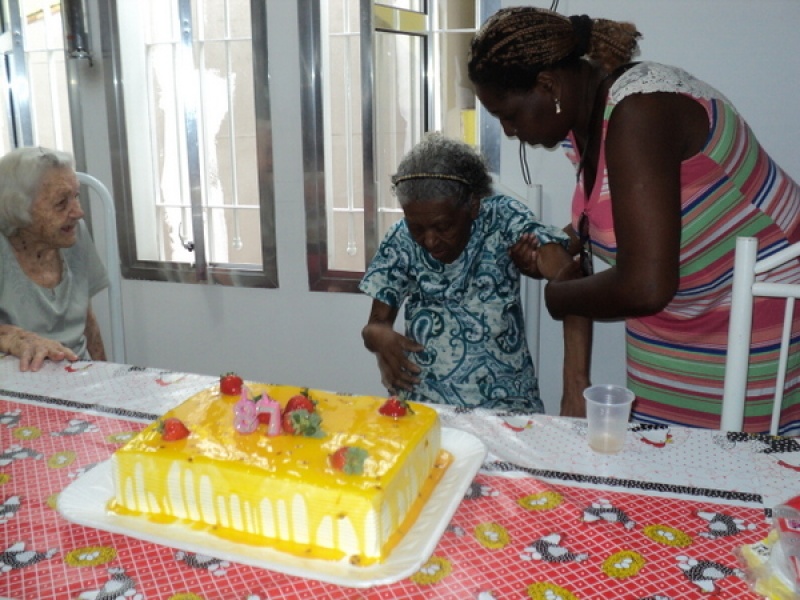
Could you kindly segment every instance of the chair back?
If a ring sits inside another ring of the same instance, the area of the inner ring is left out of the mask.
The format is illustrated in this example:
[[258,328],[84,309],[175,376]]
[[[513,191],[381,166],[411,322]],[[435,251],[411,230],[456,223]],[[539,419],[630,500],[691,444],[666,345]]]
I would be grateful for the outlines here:
[[[538,371],[540,364],[540,339],[541,297],[542,291],[541,281],[523,275],[520,282],[520,294],[524,318],[525,334],[531,356],[535,367]],[[503,194],[518,199],[531,209],[538,219],[542,219],[542,187],[539,183],[527,186],[522,194],[501,182],[496,174],[493,178],[493,187],[496,194]]]
[[[87,186],[95,195],[94,197],[100,201],[103,209],[103,218],[105,247],[100,249],[100,253],[104,260],[106,267],[109,281],[108,294],[110,327],[111,325],[111,357],[114,362],[125,363],[125,350],[121,291],[121,277],[115,209],[112,197],[106,186],[96,178],[86,173],[78,172],[77,177],[80,183]],[[99,242],[95,236],[95,244]]]
[[753,306],[755,297],[785,298],[784,318],[770,429],[772,436],[777,434],[780,420],[793,322],[795,298],[800,298],[800,284],[777,283],[756,281],[757,276],[768,272],[796,259],[800,254],[800,243],[796,243],[770,256],[757,260],[758,243],[755,237],[739,237],[736,244],[728,343],[725,371],[721,423],[721,429],[725,431],[741,431],[743,426],[752,330]]

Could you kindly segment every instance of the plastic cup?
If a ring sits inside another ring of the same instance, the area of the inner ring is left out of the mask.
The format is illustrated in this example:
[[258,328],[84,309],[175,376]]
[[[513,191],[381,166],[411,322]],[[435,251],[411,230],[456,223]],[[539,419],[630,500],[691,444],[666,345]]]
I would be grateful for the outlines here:
[[632,403],[635,398],[634,393],[625,387],[607,384],[595,385],[585,389],[583,394],[586,401],[586,408],[589,446],[596,452],[606,454],[616,454],[623,448]]

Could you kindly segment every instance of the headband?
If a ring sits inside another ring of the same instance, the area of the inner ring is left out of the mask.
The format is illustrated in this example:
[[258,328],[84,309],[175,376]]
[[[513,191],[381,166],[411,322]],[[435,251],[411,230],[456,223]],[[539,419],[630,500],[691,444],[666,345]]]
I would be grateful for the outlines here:
[[455,181],[467,186],[471,185],[469,181],[461,176],[437,173],[416,173],[400,176],[396,176],[393,181],[395,185],[404,181],[420,179],[438,179],[442,180]]

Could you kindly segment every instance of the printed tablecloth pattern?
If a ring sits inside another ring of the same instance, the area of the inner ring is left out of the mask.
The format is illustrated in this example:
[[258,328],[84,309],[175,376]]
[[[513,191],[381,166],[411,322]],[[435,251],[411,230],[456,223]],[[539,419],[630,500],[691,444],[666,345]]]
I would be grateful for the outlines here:
[[[314,599],[349,600],[440,598],[484,600],[514,598],[561,600],[600,598],[636,599],[753,598],[736,564],[733,549],[763,539],[769,527],[764,515],[773,504],[764,502],[763,492],[779,497],[799,488],[795,466],[799,454],[795,441],[668,428],[632,428],[624,454],[608,457],[585,451],[585,429],[581,421],[535,417],[507,417],[442,409],[443,423],[470,431],[489,444],[490,453],[429,561],[409,579],[364,590],[346,588],[220,560],[208,555],[193,554],[69,523],[54,510],[56,496],[63,488],[104,459],[158,414],[215,382],[215,378],[112,365],[74,364],[65,371],[26,376],[24,393],[0,382],[0,596],[19,600],[65,599],[274,600]],[[738,462],[763,471],[764,490],[736,478]],[[676,478],[675,473],[691,463],[693,471]],[[718,469],[720,453],[726,458],[725,474]],[[707,460],[698,460],[698,452],[708,452]]]

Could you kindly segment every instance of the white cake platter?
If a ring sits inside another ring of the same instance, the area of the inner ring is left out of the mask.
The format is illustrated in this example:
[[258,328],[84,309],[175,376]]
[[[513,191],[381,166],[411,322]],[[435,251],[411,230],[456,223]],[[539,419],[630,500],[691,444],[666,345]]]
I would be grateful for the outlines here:
[[114,495],[110,460],[100,463],[71,484],[59,495],[57,507],[62,516],[74,523],[228,561],[259,567],[287,574],[354,588],[366,588],[395,582],[414,574],[430,557],[459,505],[486,455],[486,446],[473,435],[456,429],[442,428],[442,447],[453,455],[454,459],[423,508],[416,522],[383,563],[360,567],[351,566],[348,562],[303,558],[268,548],[239,543],[221,538],[185,523],[155,523],[144,517],[122,516],[109,511],[107,507]]

